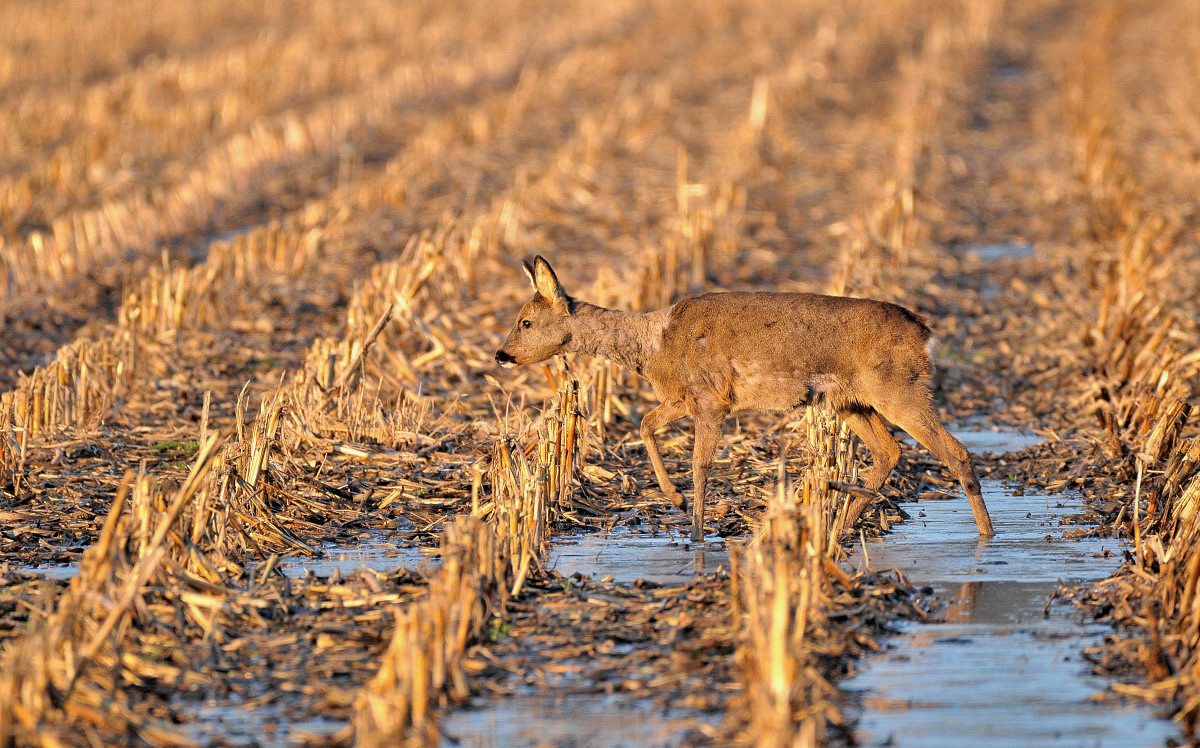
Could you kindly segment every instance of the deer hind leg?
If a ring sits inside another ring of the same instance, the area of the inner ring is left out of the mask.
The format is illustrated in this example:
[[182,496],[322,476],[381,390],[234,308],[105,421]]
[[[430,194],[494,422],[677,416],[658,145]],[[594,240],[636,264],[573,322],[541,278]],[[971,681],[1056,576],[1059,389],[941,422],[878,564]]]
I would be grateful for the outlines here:
[[663,403],[650,411],[644,416],[640,426],[640,433],[661,491],[673,505],[684,511],[687,509],[686,500],[683,494],[675,488],[668,475],[654,433],[686,415],[686,410],[679,404]]
[[865,478],[865,484],[868,489],[878,492],[900,459],[901,451],[899,445],[890,433],[877,411],[873,408],[861,406],[839,409],[838,413],[851,429],[867,447],[874,463]]
[[693,453],[693,473],[694,483],[693,506],[693,518],[691,536],[693,543],[703,540],[704,512],[704,503],[707,481],[721,433],[725,413],[698,413],[694,415],[695,429],[695,439]]
[[884,417],[908,433],[946,465],[961,485],[969,500],[980,535],[989,537],[995,534],[968,451],[944,428],[933,409],[931,399],[927,389],[918,383],[883,401],[875,404]]

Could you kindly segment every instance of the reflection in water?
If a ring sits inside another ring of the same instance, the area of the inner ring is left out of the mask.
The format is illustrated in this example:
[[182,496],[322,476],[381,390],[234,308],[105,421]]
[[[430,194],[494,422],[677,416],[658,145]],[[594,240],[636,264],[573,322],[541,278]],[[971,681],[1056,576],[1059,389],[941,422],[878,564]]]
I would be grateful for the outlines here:
[[998,533],[994,539],[980,540],[965,497],[921,504],[925,517],[916,517],[869,551],[871,569],[901,569],[914,585],[929,587],[948,603],[942,623],[900,625],[903,634],[891,640],[887,651],[864,661],[862,671],[844,685],[863,693],[864,709],[855,737],[863,745],[932,746],[1005,746],[1059,745],[1118,746],[1160,744],[1179,734],[1174,726],[1140,705],[1095,701],[1094,696],[1107,690],[1107,680],[1091,675],[1079,652],[1099,641],[1109,628],[1079,621],[1067,605],[1046,607],[1061,580],[1099,580],[1114,570],[1119,556],[1116,540],[1098,539],[1064,540],[1063,529],[1072,526],[1068,518],[1082,509],[1078,501],[1059,496],[1014,496],[994,481],[984,481],[984,495]]
[[975,606],[975,601],[983,582],[966,582],[959,585],[958,589],[948,607],[944,615],[946,622],[967,623],[971,621]]

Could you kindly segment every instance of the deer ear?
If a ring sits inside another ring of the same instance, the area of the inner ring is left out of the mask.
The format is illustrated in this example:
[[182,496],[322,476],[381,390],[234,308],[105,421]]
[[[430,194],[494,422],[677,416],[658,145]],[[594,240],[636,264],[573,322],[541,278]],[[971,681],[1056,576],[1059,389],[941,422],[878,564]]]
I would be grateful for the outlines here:
[[528,278],[531,285],[535,291],[538,289],[534,266],[527,260],[522,260],[522,266],[524,271]]
[[569,299],[559,282],[553,270],[547,261],[539,255],[534,262],[532,277],[534,287],[537,292],[552,303],[556,309],[561,308],[564,312],[568,307]]

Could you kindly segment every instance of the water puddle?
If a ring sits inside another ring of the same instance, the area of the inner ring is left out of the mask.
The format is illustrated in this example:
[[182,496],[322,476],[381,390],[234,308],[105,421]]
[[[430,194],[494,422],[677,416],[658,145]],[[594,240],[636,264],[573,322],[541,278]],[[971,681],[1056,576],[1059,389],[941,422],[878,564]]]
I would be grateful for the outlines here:
[[687,711],[663,710],[648,700],[632,700],[615,695],[593,694],[568,694],[564,695],[530,694],[483,702],[480,707],[456,710],[446,715],[441,722],[442,745],[475,748],[519,746],[569,746],[573,748],[592,746],[678,746],[695,744],[696,740],[689,736],[699,720],[717,725],[721,715]]
[[998,243],[968,246],[963,252],[968,256],[973,256],[982,262],[993,262],[1006,259],[1022,259],[1034,257],[1035,252],[1032,244],[1016,242],[1002,242]]
[[259,704],[252,707],[224,702],[201,702],[188,706],[188,714],[196,721],[188,723],[184,729],[185,736],[201,745],[244,746],[259,748],[291,746],[304,743],[311,736],[327,737],[346,727],[345,722],[322,718],[295,719],[280,704]]
[[429,555],[420,548],[402,545],[394,533],[380,531],[369,533],[348,544],[327,543],[319,546],[324,555],[316,558],[290,557],[280,562],[279,569],[290,578],[303,578],[310,572],[319,577],[329,577],[336,574],[344,578],[364,567],[376,571],[385,572],[401,567],[417,569],[423,566],[427,570],[435,569],[440,562],[438,557]]
[[[953,434],[972,454],[981,455],[986,452],[997,456],[1010,452],[1021,451],[1044,441],[1045,437],[1030,433],[1013,432],[989,430],[958,430],[951,428]],[[915,443],[905,434],[902,440],[907,439],[909,443]]]
[[[913,517],[880,543],[866,544],[871,569],[900,569],[916,587],[928,587],[949,603],[943,623],[904,623],[884,653],[864,661],[861,672],[843,685],[864,695],[864,710],[856,735],[862,745],[931,746],[1127,746],[1161,744],[1179,732],[1171,722],[1157,718],[1151,709],[1115,701],[1093,700],[1107,690],[1107,680],[1090,674],[1090,665],[1079,656],[1083,649],[1100,641],[1108,626],[1084,623],[1069,604],[1047,605],[1059,581],[1087,582],[1102,579],[1119,565],[1120,541],[1094,538],[1074,540],[1062,536],[1072,528],[1068,518],[1082,510],[1082,503],[1064,496],[1019,495],[995,481],[984,481],[984,496],[999,535],[987,540],[978,538],[966,497],[922,502],[909,510]],[[848,562],[860,566],[864,563],[861,551]]]
[[58,581],[69,580],[78,575],[79,568],[77,564],[66,564],[64,565],[56,565],[40,566],[36,565],[20,566],[14,566],[12,570],[36,575],[45,579]]
[[[427,570],[436,568],[440,562],[438,557],[411,545],[409,535],[399,536],[390,531],[372,531],[350,542],[325,543],[318,546],[324,555],[317,557],[290,556],[280,561],[278,567],[288,578],[303,578],[310,570],[315,576],[328,577],[334,574],[345,577],[364,567],[375,571],[386,572],[402,567],[416,570],[423,566]],[[68,580],[78,575],[78,564],[60,565],[34,565],[14,566],[12,570],[37,575],[50,580]]]
[[637,534],[619,528],[608,534],[597,534],[557,539],[549,554],[548,567],[567,577],[577,573],[599,580],[610,577],[613,582],[627,584],[640,580],[666,585],[687,583],[698,577],[711,574],[721,567],[728,569],[728,550],[720,539],[697,544],[690,543],[685,538]]
[[[302,578],[309,572],[321,577],[328,577],[334,574],[345,577],[364,567],[375,571],[386,572],[400,567],[433,569],[437,567],[440,558],[405,544],[407,540],[385,531],[370,532],[350,543],[328,543],[318,546],[324,555],[317,557],[288,557],[280,561],[279,568],[286,576],[297,579]],[[78,564],[60,565],[29,565],[12,567],[14,571],[32,574],[51,580],[68,580],[78,575]]]

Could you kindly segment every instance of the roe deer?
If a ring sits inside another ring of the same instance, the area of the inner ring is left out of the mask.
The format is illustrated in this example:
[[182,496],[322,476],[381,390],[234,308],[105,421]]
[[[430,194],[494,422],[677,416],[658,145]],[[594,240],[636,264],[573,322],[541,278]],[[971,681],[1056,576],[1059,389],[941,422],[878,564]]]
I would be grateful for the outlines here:
[[900,448],[882,419],[902,428],[946,464],[967,493],[981,537],[995,534],[967,450],[943,427],[932,406],[930,348],[933,338],[930,329],[912,312],[893,303],[806,293],[712,293],[683,299],[668,308],[640,314],[607,309],[573,299],[565,293],[549,263],[541,256],[523,265],[536,293],[520,310],[516,323],[494,358],[505,367],[539,362],[561,353],[576,352],[603,357],[631,369],[650,382],[661,403],[644,416],[639,430],[662,492],[676,506],[686,511],[686,500],[670,481],[655,439],[655,432],[686,415],[694,419],[692,540],[702,540],[705,486],[726,415],[737,412],[783,412],[822,401],[830,405],[869,448],[874,463],[864,482],[871,491],[879,490],[900,458]]

